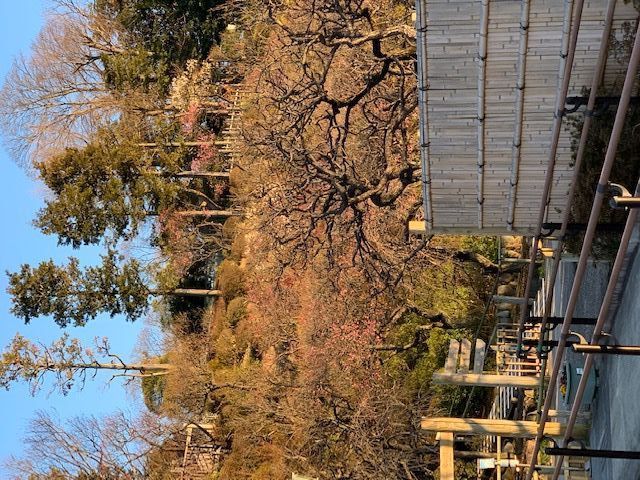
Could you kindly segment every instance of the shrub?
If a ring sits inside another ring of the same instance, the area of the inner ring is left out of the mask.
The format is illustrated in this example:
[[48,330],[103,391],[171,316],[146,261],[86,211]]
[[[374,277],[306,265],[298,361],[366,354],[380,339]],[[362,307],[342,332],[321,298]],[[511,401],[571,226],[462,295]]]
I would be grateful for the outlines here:
[[498,245],[498,237],[486,236],[464,236],[462,242],[464,248],[484,256],[494,262],[497,261]]
[[238,233],[238,227],[241,221],[240,217],[234,216],[227,218],[223,225],[222,230],[224,239],[230,242],[234,241]]
[[216,358],[221,365],[235,365],[239,359],[242,352],[238,349],[237,343],[234,335],[231,329],[225,328],[220,334],[215,343],[215,350]]
[[238,323],[240,321],[246,317],[247,313],[247,300],[243,297],[237,297],[232,300],[229,303],[226,310],[226,321],[231,327],[235,327]]
[[141,382],[141,386],[145,405],[152,413],[159,413],[162,404],[166,382],[165,376],[152,376],[150,377],[144,377]]
[[244,235],[237,235],[233,241],[230,250],[229,258],[238,262],[243,258],[244,252],[246,248],[246,241]]
[[[261,348],[265,346],[260,344],[263,339],[256,331],[255,319],[246,314],[239,320],[234,329],[234,332],[236,336],[236,341],[239,348],[244,350],[247,346],[251,346],[256,349],[255,355],[259,357],[261,356]],[[244,307],[248,309],[248,305]]]
[[244,294],[245,292],[245,286],[244,273],[237,263],[231,260],[224,260],[217,269],[217,279],[219,288],[223,291],[223,297],[228,302],[235,298]]
[[233,168],[230,172],[229,179],[229,183],[231,192],[235,194],[240,193],[245,185],[247,180],[247,172],[239,168]]
[[424,270],[418,279],[415,288],[415,303],[422,311],[433,312],[440,312],[451,321],[454,326],[467,324],[473,317],[482,313],[483,303],[476,293],[471,285],[461,281],[459,267],[452,261],[445,261],[437,267]]

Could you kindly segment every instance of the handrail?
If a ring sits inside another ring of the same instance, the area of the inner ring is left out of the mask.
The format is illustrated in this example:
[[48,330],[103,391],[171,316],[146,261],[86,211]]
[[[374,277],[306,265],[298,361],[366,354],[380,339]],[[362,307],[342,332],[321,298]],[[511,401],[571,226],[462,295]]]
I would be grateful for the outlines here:
[[604,162],[598,184],[574,279],[556,352],[552,371],[543,409],[539,421],[539,425],[531,460],[530,467],[526,475],[526,480],[531,480],[536,463],[536,459],[544,433],[544,429],[555,390],[564,352],[580,290],[592,244],[605,193],[607,192],[609,176],[615,159],[617,148],[622,132],[636,75],[640,61],[640,37],[637,33],[637,24],[636,26],[636,35],[625,79],[624,84]]
[[[524,292],[524,299],[529,297],[535,271],[535,261],[538,250],[538,242],[541,237],[542,225],[545,218],[555,167],[556,156],[561,132],[565,101],[567,96],[580,25],[584,0],[577,0],[574,17],[572,23],[568,50],[565,58],[561,51],[561,64],[565,68],[561,68],[562,81],[558,89],[550,147],[546,174],[533,241],[531,246],[529,267]],[[521,347],[524,324],[528,315],[528,308],[521,308],[518,337],[518,346]],[[568,0],[565,8],[570,11],[571,0]]]
[[[603,328],[610,315],[610,310],[613,297],[624,262],[628,247],[629,242],[639,213],[637,209],[631,209],[627,218],[624,231],[622,236],[605,295],[599,313],[590,344],[593,345],[598,345],[600,340]],[[567,447],[574,428],[590,374],[593,366],[594,355],[590,353],[585,353],[585,363],[583,367],[583,371],[573,402],[567,424],[567,429],[563,438],[563,447]],[[561,472],[564,455],[556,457],[556,467],[551,480],[556,480]],[[635,189],[635,196],[640,195],[640,178]]]
[[605,19],[605,23],[601,38],[598,60],[595,69],[584,119],[572,177],[570,189],[565,203],[560,231],[558,235],[558,242],[554,250],[552,271],[549,280],[550,284],[546,300],[541,327],[541,331],[546,328],[554,293],[554,288],[561,257],[561,253],[567,228],[578,179],[583,161],[590,129],[593,117],[591,113],[594,109],[598,91],[603,77],[607,59],[616,1],[609,0]]

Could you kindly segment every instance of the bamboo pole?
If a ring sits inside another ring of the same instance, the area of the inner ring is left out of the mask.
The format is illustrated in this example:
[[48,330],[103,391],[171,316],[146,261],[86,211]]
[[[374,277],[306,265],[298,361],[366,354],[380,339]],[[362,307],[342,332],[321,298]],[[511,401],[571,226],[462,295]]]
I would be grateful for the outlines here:
[[[574,196],[587,144],[588,137],[593,117],[591,113],[594,109],[598,90],[603,77],[608,55],[609,45],[616,4],[615,0],[609,0],[603,29],[598,57],[585,114],[570,187],[563,211],[563,215],[558,235],[559,239],[553,253],[553,261],[551,271],[547,279],[547,290],[540,329],[542,331],[546,330],[548,320],[551,314],[551,308],[554,296],[555,284],[562,256],[561,254],[567,230]],[[544,335],[540,335],[540,341],[544,340]],[[546,367],[546,359],[544,361]]]
[[509,229],[513,228],[515,217],[515,209],[521,152],[522,135],[523,127],[524,105],[526,62],[526,57],[528,45],[529,18],[530,10],[530,0],[523,0],[521,7],[520,30],[520,37],[518,53],[518,59],[516,89],[515,116],[514,130],[512,150],[512,159],[508,208],[507,225]]
[[488,31],[489,15],[489,0],[481,0],[481,14],[478,56],[478,96],[477,119],[477,178],[478,229],[483,229],[484,178],[485,156],[485,128],[486,80]]
[[428,95],[428,87],[427,34],[427,15],[426,0],[416,0],[416,32],[418,99],[420,150],[422,166],[422,185],[424,218],[424,227],[428,230],[433,229],[433,216],[431,190],[429,118],[428,111],[429,106]]
[[[541,236],[542,224],[546,215],[553,177],[564,112],[564,107],[567,95],[576,48],[583,7],[585,0],[577,0],[572,28],[567,18],[571,19],[572,0],[566,0],[565,19],[563,26],[563,47],[561,53],[561,64],[553,127],[551,141],[543,191],[539,207],[538,217],[529,257],[534,261],[537,255],[539,240]],[[520,320],[518,330],[518,344],[520,347],[524,329],[524,323],[528,315],[528,309],[523,307],[520,311]],[[530,264],[525,285],[524,297],[529,297],[535,271],[534,267]],[[566,32],[568,28],[571,32],[570,39]],[[564,50],[567,42],[569,46],[568,50]]]
[[[475,228],[470,226],[457,227],[454,226],[450,227],[444,227],[438,228],[438,233],[457,235],[497,236],[505,234],[505,229],[502,227],[486,227],[479,231]],[[417,221],[409,221],[409,233],[417,235],[424,235],[430,233],[430,229],[434,226],[428,227],[424,225],[426,221]],[[524,227],[522,228],[514,228],[509,234],[526,236],[534,234],[534,228]]]

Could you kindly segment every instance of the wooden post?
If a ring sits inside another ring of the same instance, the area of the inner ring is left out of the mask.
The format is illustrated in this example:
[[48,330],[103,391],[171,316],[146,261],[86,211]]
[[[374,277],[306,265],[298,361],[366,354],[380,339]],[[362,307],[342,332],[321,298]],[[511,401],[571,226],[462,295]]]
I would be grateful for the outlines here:
[[183,480],[186,468],[189,455],[189,450],[191,442],[193,427],[192,425],[188,425],[186,429],[186,438],[184,452],[182,462],[182,466],[180,479]]
[[[421,429],[432,432],[452,431],[458,434],[465,435],[478,435],[501,436],[520,438],[536,437],[538,429],[538,423],[531,421],[488,419],[481,419],[446,417],[437,417],[433,418],[423,417],[421,423]],[[545,425],[545,435],[556,437],[563,436],[565,431],[565,425],[555,422],[547,422]],[[576,425],[573,434],[574,438],[584,438],[586,434],[586,427],[583,425]]]
[[482,374],[483,370],[486,350],[486,344],[482,339],[477,339],[476,342],[474,359],[473,372],[477,374]]
[[446,358],[444,370],[448,373],[455,373],[456,371],[458,361],[458,357],[460,346],[458,340],[451,340],[449,346],[449,350],[447,358]]
[[[514,227],[510,232],[504,227],[486,227],[480,230],[475,226],[460,226],[458,227],[445,227],[437,228],[437,233],[444,233],[454,235],[474,235],[485,236],[508,235],[516,235],[531,236],[535,234],[533,227]],[[409,234],[422,235],[434,233],[433,231],[427,231],[424,219],[416,221],[409,221]]]
[[532,298],[526,299],[522,297],[509,296],[497,295],[493,295],[493,301],[496,303],[507,303],[519,305],[523,305],[525,304],[532,305],[534,300]]
[[440,446],[440,480],[455,480],[454,471],[454,432],[439,432]]
[[457,372],[461,374],[468,374],[469,370],[471,355],[471,343],[468,339],[464,339],[461,341],[460,360],[458,367]]
[[500,462],[501,458],[502,443],[502,439],[499,435],[496,439],[496,445],[497,449],[496,454],[496,480],[502,480],[502,470]]
[[533,389],[539,386],[540,377],[530,376],[516,376],[508,375],[486,374],[485,373],[479,374],[466,374],[434,373],[432,379],[434,384],[442,384],[468,386],[499,387],[503,386]]

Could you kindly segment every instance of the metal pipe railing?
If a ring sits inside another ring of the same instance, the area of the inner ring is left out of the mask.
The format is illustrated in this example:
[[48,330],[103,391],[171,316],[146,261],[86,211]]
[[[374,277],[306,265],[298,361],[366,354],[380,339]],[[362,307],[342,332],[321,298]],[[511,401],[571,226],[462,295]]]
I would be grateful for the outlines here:
[[551,306],[553,301],[555,284],[561,259],[561,254],[567,230],[570,214],[578,179],[583,161],[590,129],[593,117],[591,114],[595,106],[598,91],[605,70],[615,9],[616,0],[609,0],[605,17],[605,23],[601,38],[600,47],[584,118],[569,191],[564,207],[560,230],[558,236],[558,243],[554,249],[552,269],[548,278],[548,288],[543,311],[543,316],[540,327],[541,331],[545,331],[551,312]]
[[602,170],[598,183],[594,200],[571,291],[569,298],[558,346],[556,351],[551,375],[543,409],[539,421],[538,431],[532,453],[531,465],[526,475],[526,480],[531,480],[541,442],[544,435],[544,430],[555,389],[566,343],[570,330],[572,319],[574,313],[592,244],[605,193],[608,191],[608,180],[614,162],[618,144],[621,136],[640,59],[640,37],[636,35],[625,80]]
[[[557,150],[560,138],[565,101],[567,96],[579,30],[584,0],[577,0],[575,8],[575,15],[573,20],[567,53],[563,56],[564,48],[564,41],[561,56],[561,67],[562,82],[559,86],[556,103],[556,108],[552,130],[552,136],[546,173],[537,221],[530,253],[530,260],[524,292],[524,299],[529,297],[535,271],[535,261],[538,250],[538,242],[541,236],[542,225],[544,221],[554,173]],[[524,324],[528,315],[528,309],[524,305],[520,312],[520,320],[518,328],[518,346],[521,345]],[[569,1],[565,4],[567,10],[571,12],[573,2]],[[567,32],[566,25],[566,11],[563,30]]]
[[631,197],[614,196],[612,199],[613,204],[617,207],[623,207],[635,209],[640,207],[640,198],[636,197],[637,196]]
[[[609,281],[603,300],[589,346],[598,346],[603,328],[608,318],[612,299],[615,291],[620,273],[623,266],[628,246],[639,211],[634,209],[629,212]],[[585,363],[583,367],[583,371],[571,409],[563,439],[563,447],[567,447],[572,434],[578,416],[578,412],[586,389],[588,379],[592,370],[594,357],[592,353],[585,354]],[[556,467],[553,475],[552,480],[556,480],[561,472],[564,456],[562,455],[556,458]],[[640,194],[640,178],[636,187],[636,195]]]
[[563,459],[565,455],[571,455],[583,457],[598,458],[606,458],[625,459],[640,460],[640,452],[613,450],[599,450],[584,448],[546,448],[545,452],[550,455],[560,455]]
[[640,356],[640,346],[636,345],[635,346],[625,345],[615,345],[575,344],[571,346],[576,353],[593,354],[618,355]]

